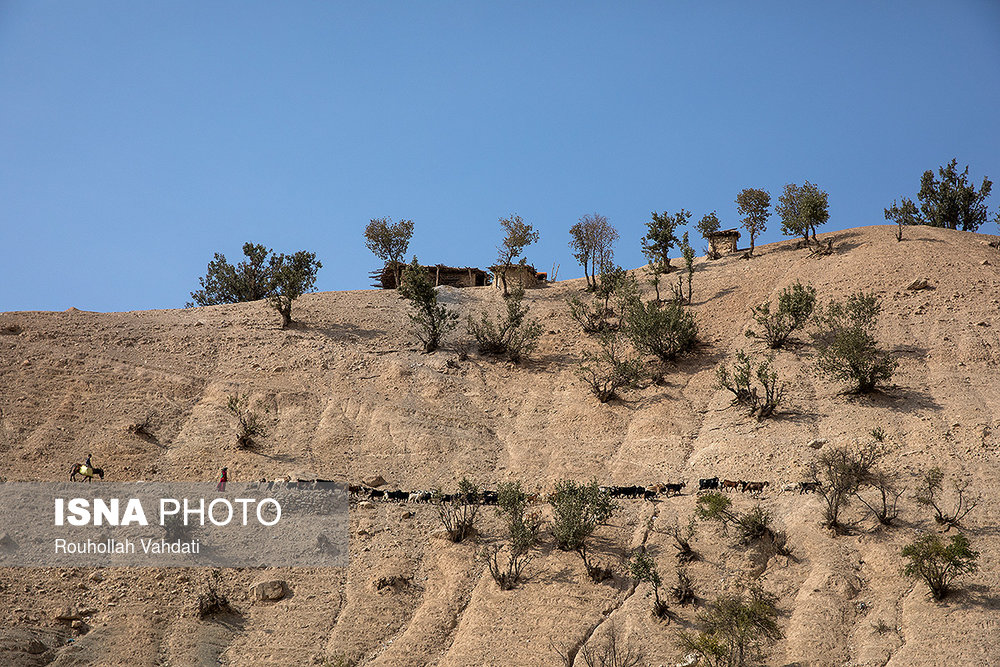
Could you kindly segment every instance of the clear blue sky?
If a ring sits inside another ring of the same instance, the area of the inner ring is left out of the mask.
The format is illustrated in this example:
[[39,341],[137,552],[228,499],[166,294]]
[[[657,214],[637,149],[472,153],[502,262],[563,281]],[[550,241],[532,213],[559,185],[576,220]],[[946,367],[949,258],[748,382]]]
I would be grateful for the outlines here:
[[[957,157],[978,183],[985,174],[997,182],[990,210],[1000,205],[1000,3],[994,0],[933,2],[210,2],[0,1],[0,310],[126,310],[183,306],[215,251],[235,262],[246,239],[283,251],[314,250],[324,263],[316,286],[322,290],[365,288],[378,261],[364,248],[362,230],[371,217],[412,218],[417,226],[411,248],[423,262],[486,266],[494,260],[500,218],[516,211],[540,230],[542,241],[527,252],[540,271],[560,263],[560,278],[582,275],[567,249],[568,229],[583,213],[601,211],[622,232],[616,259],[627,268],[643,264],[638,245],[651,210],[689,209],[696,219],[715,208],[726,227],[737,225],[734,197],[742,187],[764,187],[776,198],[785,182],[814,181],[830,193],[831,229],[883,223],[882,209],[901,195],[915,196],[921,172]],[[762,242],[780,239],[779,223],[773,216]]]

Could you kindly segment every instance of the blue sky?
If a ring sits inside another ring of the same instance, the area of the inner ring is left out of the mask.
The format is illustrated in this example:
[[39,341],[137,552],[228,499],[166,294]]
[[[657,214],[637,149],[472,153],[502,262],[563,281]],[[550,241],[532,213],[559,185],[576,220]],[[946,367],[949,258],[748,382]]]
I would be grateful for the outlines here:
[[[997,182],[990,211],[1000,206],[1000,3],[991,0],[943,2],[102,2],[0,1],[0,310],[121,310],[182,307],[215,251],[235,262],[248,239],[283,252],[313,249],[324,263],[316,285],[321,290],[366,288],[378,261],[364,248],[362,230],[371,217],[413,218],[416,228],[410,250],[426,263],[487,266],[494,260],[500,217],[517,212],[542,234],[527,256],[541,271],[560,263],[560,278],[581,276],[567,247],[568,228],[585,212],[603,212],[621,232],[616,260],[627,268],[644,264],[638,246],[651,210],[717,211],[725,226],[737,226],[734,196],[743,187],[762,187],[776,198],[785,182],[815,181],[830,194],[831,229],[883,223],[882,209],[901,195],[915,196],[921,172],[957,158],[978,183],[985,174]],[[782,238],[776,217],[759,243]]]

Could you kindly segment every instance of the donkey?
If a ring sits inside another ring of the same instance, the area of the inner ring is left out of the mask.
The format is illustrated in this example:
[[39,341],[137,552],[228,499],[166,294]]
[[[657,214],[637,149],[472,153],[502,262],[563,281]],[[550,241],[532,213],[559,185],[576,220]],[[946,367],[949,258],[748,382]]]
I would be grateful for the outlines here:
[[81,464],[76,463],[71,466],[70,475],[70,481],[76,481],[76,477],[79,473],[88,483],[92,482],[94,475],[98,476],[102,481],[104,477],[104,472],[102,468],[87,468]]

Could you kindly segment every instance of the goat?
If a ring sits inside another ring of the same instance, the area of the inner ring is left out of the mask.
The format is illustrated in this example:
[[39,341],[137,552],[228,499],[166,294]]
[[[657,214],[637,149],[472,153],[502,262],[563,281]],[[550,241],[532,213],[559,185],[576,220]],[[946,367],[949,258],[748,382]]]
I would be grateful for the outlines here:
[[809,493],[818,492],[822,486],[821,482],[817,481],[803,481],[799,483],[799,491],[800,495],[804,493]]
[[684,481],[679,483],[668,483],[663,485],[667,496],[676,495],[680,494],[682,489],[687,485]]
[[765,481],[761,482],[744,482],[744,487],[740,490],[744,492],[748,491],[752,494],[756,495],[762,493],[765,487],[769,485],[769,481]]
[[732,480],[726,479],[722,481],[721,486],[724,491],[727,491],[731,489],[735,489],[739,488],[742,484],[744,480]]

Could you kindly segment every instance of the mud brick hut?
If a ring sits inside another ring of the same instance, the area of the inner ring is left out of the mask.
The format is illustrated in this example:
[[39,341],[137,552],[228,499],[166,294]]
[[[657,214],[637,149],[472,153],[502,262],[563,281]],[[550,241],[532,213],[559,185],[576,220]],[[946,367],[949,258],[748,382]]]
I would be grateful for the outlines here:
[[[490,284],[490,276],[486,271],[473,267],[466,267],[462,268],[439,265],[420,266],[426,271],[431,284],[435,286],[444,285],[455,287],[466,287],[485,286]],[[385,265],[383,269],[372,273],[371,278],[375,281],[371,286],[385,289],[393,289],[397,287],[395,278],[393,262]]]
[[708,233],[705,237],[709,243],[711,257],[718,257],[724,254],[737,252],[737,246],[740,236],[740,232],[736,229],[725,230]]
[[508,267],[498,266],[492,266],[488,268],[493,272],[493,283],[496,287],[501,288],[503,284],[503,276],[506,275],[507,284],[510,289],[519,285],[526,289],[535,288],[540,287],[547,282],[547,273],[543,272],[538,272],[533,266],[525,264],[516,264]]

